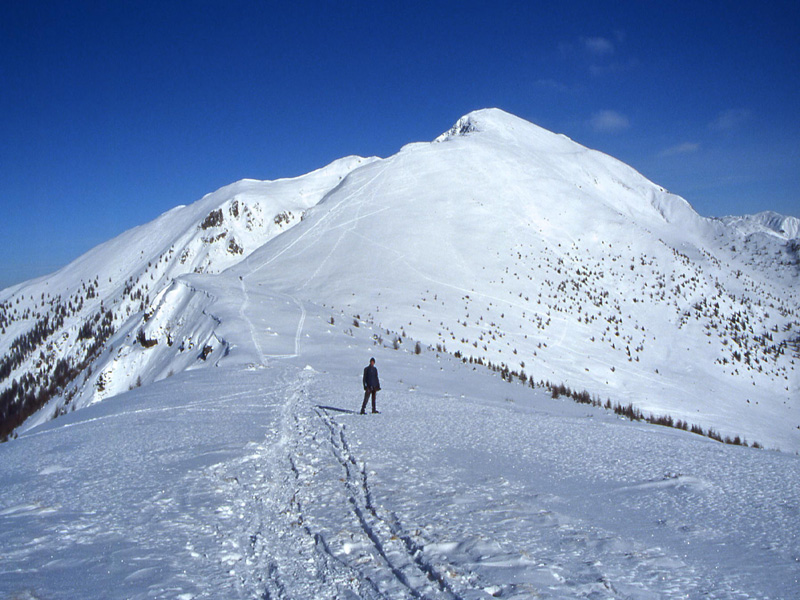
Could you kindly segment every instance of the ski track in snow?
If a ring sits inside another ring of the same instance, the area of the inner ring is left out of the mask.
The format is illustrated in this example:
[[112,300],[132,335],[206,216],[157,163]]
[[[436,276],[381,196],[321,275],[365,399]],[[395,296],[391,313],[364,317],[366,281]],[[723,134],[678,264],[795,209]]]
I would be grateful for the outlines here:
[[255,347],[260,359],[262,365],[266,363],[265,355],[258,340],[258,336],[254,325],[251,319],[247,316],[247,312],[250,302],[248,291],[244,279],[244,275],[240,279],[240,286],[243,297],[240,307],[239,313],[242,320],[247,323],[251,339]]
[[[472,461],[468,456],[432,467],[431,458],[396,454],[399,448],[382,449],[380,440],[386,429],[373,430],[375,422],[337,407],[328,390],[340,388],[317,383],[314,373],[302,371],[297,380],[286,384],[280,425],[255,453],[232,469],[230,464],[221,466],[219,477],[227,483],[229,504],[239,507],[241,528],[235,539],[220,543],[237,549],[234,569],[243,598],[427,598],[431,599],[516,598],[768,598],[738,590],[738,581],[697,568],[684,557],[575,518],[558,509],[570,501],[554,493],[544,493],[507,477],[507,468],[474,464],[476,475],[464,470]],[[655,501],[650,510],[657,515],[663,502],[714,504],[724,501],[713,483],[701,477],[668,473],[663,478],[615,487],[607,493],[610,503]],[[430,439],[435,447],[436,412],[432,417],[403,422],[415,440]],[[714,523],[683,525],[686,538],[714,537]],[[486,436],[464,424],[464,439],[481,447]],[[544,423],[541,435],[563,436],[560,422]],[[452,419],[457,403],[449,401],[442,414]],[[369,463],[359,452],[368,449]]]
[[328,231],[348,226],[340,235],[330,252],[320,263],[312,274],[300,288],[305,288],[321,271],[346,235],[353,232],[358,222],[362,219],[389,209],[385,208],[362,216],[361,211],[367,200],[362,200],[358,205],[357,214],[355,218],[331,227],[327,222],[336,216],[351,197],[362,189],[374,183],[383,173],[385,166],[373,177],[365,182],[350,194],[345,196],[327,213],[288,245],[269,260],[256,266],[249,262],[249,271],[239,279],[243,298],[239,310],[240,318],[247,324],[251,339],[260,359],[262,365],[267,365],[267,359],[296,358],[300,352],[300,341],[306,316],[306,310],[301,300],[296,295],[282,294],[282,296],[289,298],[300,308],[300,314],[294,340],[294,353],[288,354],[265,354],[259,340],[258,331],[249,315],[251,302],[245,280],[249,279],[315,231],[316,227],[322,227],[324,231]]
[[239,312],[242,321],[246,322],[251,340],[256,350],[260,360],[260,364],[264,366],[268,364],[268,359],[281,359],[296,358],[300,353],[300,346],[306,315],[306,309],[303,303],[296,296],[287,294],[278,294],[283,298],[287,299],[296,304],[299,310],[299,315],[297,319],[297,324],[293,338],[293,352],[289,353],[278,353],[270,354],[265,352],[262,344],[259,340],[259,336],[257,328],[248,313],[251,302],[244,276],[240,280],[240,286],[242,293],[242,301],[240,305]]
[[[356,226],[361,220],[390,209],[392,207],[386,207],[362,216],[362,210],[368,201],[365,196],[356,206],[356,217],[333,226],[326,223],[327,227],[324,232],[332,231],[338,229],[343,229],[330,251],[318,265],[316,269],[298,289],[305,289],[319,274],[345,238],[354,232]],[[373,200],[380,189],[376,182],[384,173],[386,166],[384,166],[376,175],[350,194],[343,198],[324,218],[334,220],[341,210],[346,207],[350,198],[366,187],[371,186],[372,190],[369,200]]]
[[283,248],[279,251],[274,253],[269,260],[264,261],[257,266],[253,266],[249,256],[247,260],[250,265],[250,270],[249,274],[253,275],[270,265],[286,253],[308,237],[320,237],[320,235],[316,230],[321,227],[323,232],[326,231],[327,222],[337,215],[352,197],[378,179],[386,168],[385,165],[375,176],[364,182],[357,188],[351,191],[351,193],[343,196],[336,205],[326,212]]
[[238,507],[244,524],[236,538],[222,541],[221,546],[236,549],[232,554],[241,597],[266,598],[460,598],[433,566],[420,559],[420,551],[394,517],[380,514],[372,502],[370,486],[364,466],[351,452],[343,427],[329,417],[324,408],[312,408],[305,391],[308,375],[302,374],[298,380],[288,386],[280,426],[274,433],[274,439],[268,440],[231,472],[230,464],[219,470],[218,478],[227,486],[232,505]]

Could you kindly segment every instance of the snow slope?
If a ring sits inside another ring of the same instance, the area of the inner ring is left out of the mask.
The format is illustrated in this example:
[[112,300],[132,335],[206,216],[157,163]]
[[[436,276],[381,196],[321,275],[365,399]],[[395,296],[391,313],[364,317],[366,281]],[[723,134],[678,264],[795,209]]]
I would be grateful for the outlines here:
[[[26,376],[49,377],[53,398],[23,428],[184,370],[245,360],[258,364],[273,351],[251,342],[268,322],[268,314],[246,322],[247,339],[240,339],[248,304],[262,295],[297,308],[308,302],[328,307],[342,318],[370,321],[400,337],[405,335],[469,362],[489,363],[539,383],[566,384],[602,400],[628,405],[771,447],[792,451],[800,450],[798,347],[800,341],[798,245],[766,225],[741,226],[697,215],[686,201],[665,191],[619,161],[496,109],[472,112],[434,142],[411,144],[387,159],[345,159],[301,178],[272,182],[239,182],[107,243],[55,275],[1,292],[4,334],[1,350],[11,357],[18,336],[67,315],[17,362],[1,386]],[[225,270],[226,279],[208,276]]]
[[[463,358],[501,364],[541,382],[564,383],[600,398],[628,404],[773,447],[800,450],[799,382],[797,364],[799,266],[789,247],[770,240],[752,240],[696,214],[685,201],[666,192],[620,162],[502,112],[491,110],[470,114],[434,143],[412,144],[395,155],[353,171],[308,214],[303,224],[260,248],[230,272],[268,290],[327,305],[349,318],[356,316]],[[785,262],[774,261],[774,252],[786,252]]]
[[[54,420],[0,447],[0,596],[11,598],[84,599],[207,598],[565,598],[753,598],[790,599],[800,588],[800,457],[726,445],[684,432],[633,422],[501,379],[497,374],[427,348],[417,355],[406,340],[396,351],[384,331],[363,321],[358,327],[321,306],[258,293],[258,282],[244,280],[239,305],[226,309],[240,315],[241,355],[216,369],[192,369]],[[379,394],[380,415],[354,415],[360,403],[360,368],[371,355],[377,358],[383,389]],[[226,273],[213,278],[218,290],[241,280]],[[255,352],[264,362],[247,363]]]
[[[0,598],[349,598],[478,599],[483,598],[794,599],[800,589],[800,463],[796,410],[797,261],[791,240],[697,216],[689,206],[619,162],[502,112],[491,110],[470,114],[435,142],[409,145],[388,159],[352,159],[297,180],[241,183],[166,215],[53,276],[2,292],[4,326],[14,340],[46,315],[64,320],[14,371],[37,370],[105,335],[99,322],[85,320],[103,306],[114,326],[87,365],[0,450]],[[553,397],[543,379],[678,417],[787,452],[728,445],[677,429],[632,422],[604,409]],[[375,355],[381,378],[380,415],[360,416],[361,368]],[[250,241],[244,207],[265,217]],[[301,195],[315,180],[313,198]],[[6,357],[13,342],[3,334]]]
[[[139,356],[126,361],[131,349],[112,356],[112,349],[135,340],[141,321],[148,320],[175,280],[186,273],[218,273],[242,260],[263,243],[300,222],[304,211],[314,205],[350,171],[373,160],[349,156],[299,178],[270,181],[243,180],[217,190],[189,206],[176,207],[151,222],[135,228],[95,248],[56,273],[0,291],[0,392],[7,392],[13,381],[26,382],[31,395],[47,394],[55,386],[60,392],[27,425],[35,425],[66,411],[82,407],[129,388],[139,382],[148,383],[187,366],[192,361],[178,360],[172,365],[145,364]],[[202,304],[202,300],[181,292],[169,294],[176,303]],[[61,361],[68,376],[58,384],[54,371]],[[209,337],[213,329],[201,323],[197,326]],[[195,340],[189,339],[183,347],[194,348]]]

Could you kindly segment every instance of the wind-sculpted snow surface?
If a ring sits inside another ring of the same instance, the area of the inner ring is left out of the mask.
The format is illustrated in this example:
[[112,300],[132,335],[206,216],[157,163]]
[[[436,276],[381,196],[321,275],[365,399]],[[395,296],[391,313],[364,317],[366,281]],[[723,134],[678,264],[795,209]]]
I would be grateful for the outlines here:
[[[680,431],[629,422],[606,412],[503,381],[493,373],[426,349],[417,355],[407,344],[375,343],[386,333],[365,323],[331,322],[328,310],[280,299],[271,331],[254,327],[265,363],[187,371],[64,417],[0,447],[0,597],[66,599],[364,598],[368,599],[595,598],[790,599],[800,587],[800,461],[797,456],[724,445]],[[376,357],[384,390],[378,396],[380,415],[359,416],[360,368],[371,355]],[[277,299],[252,293],[244,310],[251,319],[271,310]]]

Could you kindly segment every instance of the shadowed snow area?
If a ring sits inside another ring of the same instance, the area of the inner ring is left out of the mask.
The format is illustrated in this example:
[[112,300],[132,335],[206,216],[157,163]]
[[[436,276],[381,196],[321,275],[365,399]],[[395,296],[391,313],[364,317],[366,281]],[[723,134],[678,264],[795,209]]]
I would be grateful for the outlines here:
[[[365,323],[336,322],[327,309],[249,291],[240,309],[253,328],[241,326],[241,356],[258,355],[259,360],[188,371],[68,415],[0,447],[0,596],[14,598],[465,598],[789,598],[796,594],[800,569],[800,461],[793,455],[723,445],[685,432],[623,421],[607,412],[558,399],[427,349],[417,355],[405,340],[397,350],[373,343],[384,332]],[[374,354],[384,388],[378,395],[379,415],[359,416],[361,369]]]

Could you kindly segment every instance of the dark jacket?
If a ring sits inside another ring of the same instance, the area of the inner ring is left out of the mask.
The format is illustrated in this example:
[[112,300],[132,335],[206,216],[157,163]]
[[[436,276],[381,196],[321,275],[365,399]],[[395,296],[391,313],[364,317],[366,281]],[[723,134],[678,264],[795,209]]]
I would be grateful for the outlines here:
[[363,380],[363,385],[365,390],[367,389],[380,390],[380,385],[379,381],[377,368],[373,365],[369,365],[364,369]]

